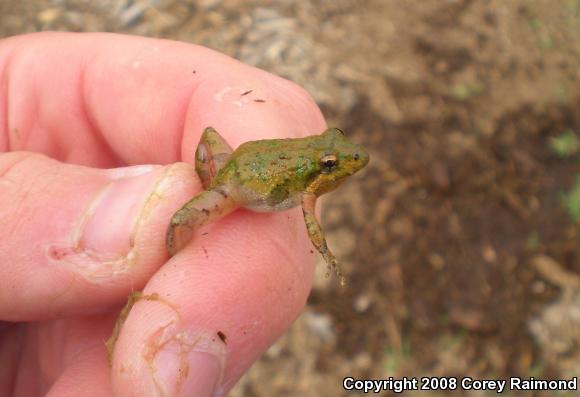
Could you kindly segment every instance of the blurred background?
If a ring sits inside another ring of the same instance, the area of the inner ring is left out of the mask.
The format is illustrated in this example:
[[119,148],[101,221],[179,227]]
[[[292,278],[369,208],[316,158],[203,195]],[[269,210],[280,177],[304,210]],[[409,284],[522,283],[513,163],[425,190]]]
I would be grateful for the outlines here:
[[[580,375],[580,0],[433,0],[399,1],[377,0],[201,0],[197,1],[159,0],[0,0],[0,37],[44,30],[107,31],[166,38],[201,44],[290,79],[307,88],[323,110],[330,124],[344,129],[351,138],[371,149],[371,164],[327,199],[324,220],[329,242],[347,274],[348,286],[342,289],[334,278],[325,279],[322,264],[306,310],[293,326],[243,378],[229,396],[341,396],[343,377],[468,376],[481,379],[515,376],[543,378],[568,378]],[[456,392],[452,395],[491,396],[497,392]],[[557,395],[531,392],[525,396]]]

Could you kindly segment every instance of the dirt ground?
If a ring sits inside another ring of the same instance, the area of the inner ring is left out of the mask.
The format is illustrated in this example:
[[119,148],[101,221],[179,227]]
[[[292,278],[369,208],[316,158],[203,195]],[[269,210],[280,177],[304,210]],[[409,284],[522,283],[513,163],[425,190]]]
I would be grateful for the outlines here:
[[[176,39],[205,45],[293,80],[306,87],[321,106],[329,122],[370,148],[372,159],[368,168],[327,199],[325,222],[330,244],[342,260],[349,281],[345,289],[320,274],[304,314],[248,373],[230,394],[234,397],[352,395],[341,388],[343,377],[468,376],[479,379],[508,377],[567,378],[580,375],[580,81],[580,0],[446,1],[323,0],[279,1],[230,0],[168,1],[101,0],[89,3],[81,0],[27,1],[0,1],[0,37],[37,30],[112,31]],[[497,392],[456,392],[452,395],[491,396]],[[432,392],[406,395],[449,395]]]

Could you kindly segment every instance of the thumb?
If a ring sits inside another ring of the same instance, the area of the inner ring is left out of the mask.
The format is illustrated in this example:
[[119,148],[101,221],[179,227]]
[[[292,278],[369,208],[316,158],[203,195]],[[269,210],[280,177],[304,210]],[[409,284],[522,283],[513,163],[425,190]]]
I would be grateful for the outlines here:
[[145,165],[105,170],[61,163],[42,155],[25,152],[13,152],[0,155],[0,217],[2,224],[0,231],[0,320],[17,321],[40,320],[73,313],[104,310],[100,306],[111,305],[125,299],[128,290],[142,288],[148,278],[166,261],[165,234],[168,220],[173,212],[199,188],[193,168],[181,162],[168,166]]

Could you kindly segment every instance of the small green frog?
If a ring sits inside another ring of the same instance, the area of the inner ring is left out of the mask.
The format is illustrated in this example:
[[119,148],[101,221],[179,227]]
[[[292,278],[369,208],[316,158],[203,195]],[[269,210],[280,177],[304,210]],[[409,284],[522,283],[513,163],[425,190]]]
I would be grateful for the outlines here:
[[262,140],[246,142],[234,151],[216,130],[210,127],[204,131],[196,151],[196,170],[200,177],[205,190],[193,198],[174,214],[170,222],[166,237],[166,244],[170,255],[174,255],[191,240],[194,230],[219,219],[238,208],[242,207],[259,212],[282,211],[301,204],[308,234],[315,248],[321,253],[328,265],[328,269],[333,269],[344,286],[344,281],[335,257],[328,248],[321,228],[315,216],[315,206],[317,197],[336,188],[345,179],[365,166],[369,160],[369,155],[362,147],[348,141],[340,129],[329,128],[320,135],[303,138]]

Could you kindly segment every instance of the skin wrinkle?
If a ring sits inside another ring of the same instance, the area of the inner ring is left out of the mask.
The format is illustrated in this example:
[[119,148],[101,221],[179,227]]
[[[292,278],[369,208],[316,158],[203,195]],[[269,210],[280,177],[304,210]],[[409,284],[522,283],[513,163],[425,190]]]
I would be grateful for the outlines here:
[[[299,274],[299,270],[297,266],[292,265],[293,261],[292,259],[294,255],[292,255],[294,251],[290,248],[288,244],[284,242],[281,242],[277,235],[263,235],[264,243],[269,244],[275,247],[280,254],[280,257],[290,262],[290,266],[285,267],[290,268],[295,274]],[[276,291],[277,296],[282,297],[286,291],[278,290],[280,291]],[[272,273],[273,278],[274,277],[278,276],[274,273]],[[284,298],[279,300],[283,303]]]
[[[6,235],[11,235],[15,233],[20,227],[22,221],[24,221],[25,217],[19,215],[20,211],[18,209],[23,207],[20,205],[14,210],[13,208],[12,216],[16,221],[6,223],[4,227],[9,227],[10,229],[6,231]],[[9,176],[10,172],[15,168],[31,158],[34,155],[23,152],[22,157],[17,158],[15,162],[9,165],[7,169],[0,170],[0,179],[4,179],[11,180]],[[22,193],[17,201],[19,204],[25,203],[28,196],[29,192],[24,192],[20,189],[17,191]]]
[[51,313],[58,313],[58,308],[60,301],[66,300],[70,293],[74,288],[75,284],[78,284],[80,277],[75,274],[69,280],[66,285],[62,285],[60,289],[53,294],[47,297],[49,303],[47,306],[47,311]]
[[186,97],[188,100],[184,101],[181,105],[181,117],[180,117],[178,130],[180,135],[176,140],[178,146],[175,150],[175,159],[179,161],[183,161],[183,151],[186,146],[184,140],[186,135],[187,119],[188,114],[187,110],[191,108],[191,104],[194,99],[196,91],[199,89],[200,82],[196,81],[196,83],[192,85],[192,89],[191,90]]
[[[19,121],[26,125],[8,125],[8,128],[18,128],[18,134],[17,141],[12,142],[12,135],[10,130],[6,131],[9,138],[9,144],[8,151],[18,150],[18,147],[23,148],[28,147],[27,138],[33,134],[33,131],[38,131],[37,135],[47,135],[42,132],[42,127],[40,123],[39,103],[38,90],[36,84],[36,80],[32,80],[27,84],[22,85],[26,88],[20,97],[24,97],[27,103],[31,105],[25,112],[27,116]],[[16,90],[22,86],[21,82],[14,83],[14,78],[7,80],[7,85],[6,98],[14,98],[18,97],[18,92],[11,89],[14,85]],[[10,53],[9,69],[13,69],[15,64],[19,60],[19,56],[25,59],[27,54],[26,51],[19,51],[15,50]],[[9,106],[8,110],[7,119],[11,119],[11,116],[16,116]],[[30,76],[36,76],[34,69]],[[21,64],[17,66],[21,69]],[[54,151],[54,146],[50,148]],[[16,74],[16,78],[20,77]]]
[[[28,360],[20,359],[18,365],[15,378],[14,379],[14,387],[12,392],[23,389],[23,384],[27,384],[31,378],[38,378],[40,374],[40,369],[37,363],[31,364]],[[21,353],[19,356],[24,359],[26,355],[31,353],[38,345],[37,341],[38,339],[37,333],[24,323],[22,326],[22,331],[20,334],[20,339],[22,342],[20,348]],[[38,386],[34,385],[30,390],[34,392],[35,391],[34,395],[41,395],[38,392]]]
[[101,340],[96,339],[82,345],[82,348],[73,350],[68,350],[66,355],[64,357],[64,364],[67,365],[76,362],[76,358],[85,356],[93,351],[100,355],[102,354],[102,349],[103,349]]
[[[184,141],[186,134],[188,110],[192,108],[191,104],[195,97],[196,92],[201,84],[205,81],[201,79],[197,73],[192,76],[196,79],[189,92],[183,97],[185,98],[182,103],[176,104],[175,108],[180,110],[179,115],[180,113],[179,121],[176,129],[179,133],[179,135],[175,141],[177,144],[174,151],[173,161],[183,161],[184,158],[183,153],[186,147]],[[174,43],[169,42],[160,38],[161,43],[158,48],[165,44],[167,45],[166,49],[171,47]],[[204,47],[192,44],[196,50],[205,50]],[[192,69],[198,70],[197,66]]]
[[107,149],[106,156],[112,158],[118,166],[122,166],[126,165],[125,163],[121,164],[119,155],[114,151],[112,147],[106,139],[102,132],[102,128],[98,124],[96,119],[90,109],[88,105],[87,83],[86,79],[87,73],[87,68],[93,61],[94,57],[89,60],[89,61],[81,63],[79,67],[79,73],[77,85],[77,94],[80,99],[80,110],[87,127],[89,131],[86,131],[93,136],[97,142],[98,145]]
[[[19,331],[26,325],[10,323],[8,328],[4,329],[0,328],[1,333],[0,340],[4,351],[9,350],[7,353],[14,357],[13,359],[14,364],[7,370],[11,372],[11,376],[6,376],[10,384],[1,386],[7,386],[7,388],[1,390],[7,390],[9,395],[13,395],[16,384],[16,377],[15,375],[23,362],[23,357],[21,353],[23,346],[23,341],[24,333]],[[16,335],[16,343],[14,343],[14,339],[9,339],[9,334]],[[5,341],[10,341],[13,343],[5,343]]]
[[[275,237],[270,235],[271,236],[267,236],[270,241],[278,250],[281,254],[280,256],[290,263],[291,265],[284,267],[291,270],[297,277],[295,278],[299,279],[302,275],[302,271],[292,260],[292,252],[293,252],[287,244],[285,244]],[[280,302],[284,302],[284,297],[288,291],[284,290],[277,290],[276,295],[280,298]],[[275,277],[275,272],[271,274]]]
[[[43,128],[43,119],[42,108],[40,105],[40,92],[37,82],[37,76],[32,66],[25,65],[32,70],[30,84],[29,86],[23,85],[29,89],[25,93],[29,95],[26,98],[28,103],[33,104],[30,110],[24,119],[32,120],[32,123],[27,130],[23,128],[19,128],[20,134],[19,142],[20,147],[31,147],[26,142],[28,137],[37,135],[42,136],[48,136],[46,128]],[[50,148],[49,152],[57,153],[57,157],[62,150],[56,142],[51,142]],[[23,55],[22,58],[26,59],[27,51],[22,51]],[[22,64],[17,66],[22,70]],[[12,90],[8,93],[11,95],[13,91]],[[23,84],[16,84],[17,87]]]
[[[12,163],[5,166],[5,168],[0,168],[0,178],[7,178],[12,169],[28,159],[34,155],[26,152],[12,152],[16,160]],[[23,157],[18,157],[18,156],[22,156]]]
[[[283,303],[287,301],[287,297],[288,291],[286,288],[272,288],[271,286],[276,285],[276,281],[272,279],[276,276],[272,272],[272,276],[267,278],[269,283],[268,288],[269,292],[275,297],[271,299],[272,303],[276,305],[283,305]],[[290,262],[291,266],[289,266],[294,274],[299,274],[299,271],[296,266],[292,266],[292,260],[288,258],[284,258],[289,262]],[[285,318],[288,312],[280,310],[277,313],[280,318]]]
[[2,76],[2,83],[1,87],[2,93],[0,93],[0,98],[3,98],[4,103],[0,105],[4,111],[4,131],[3,135],[2,144],[0,150],[5,151],[10,151],[10,135],[9,110],[9,97],[8,93],[9,81],[9,75],[10,65],[12,57],[12,53],[10,50],[8,54],[5,58],[5,62],[2,62],[2,68],[0,76]]

